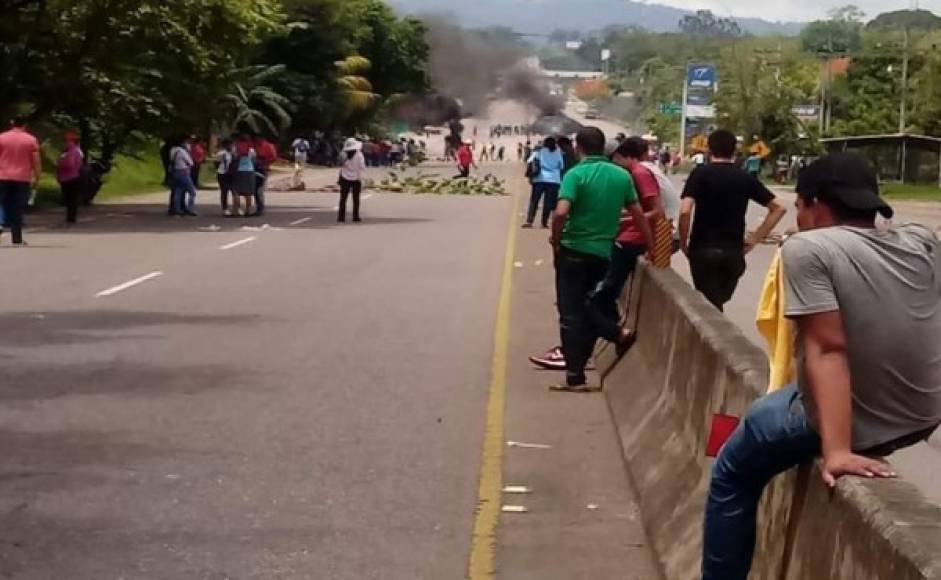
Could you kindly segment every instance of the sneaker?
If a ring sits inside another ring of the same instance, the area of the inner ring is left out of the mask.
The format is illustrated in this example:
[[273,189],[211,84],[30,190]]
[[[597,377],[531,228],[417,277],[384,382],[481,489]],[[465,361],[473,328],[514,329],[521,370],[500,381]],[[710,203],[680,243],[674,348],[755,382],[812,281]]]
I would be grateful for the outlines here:
[[562,371],[566,370],[566,362],[560,347],[556,347],[539,356],[534,355],[529,357],[529,361],[533,364],[544,369],[551,370],[557,370]]
[[361,222],[362,220],[362,219],[358,217],[355,217],[351,220],[354,222]]
[[232,217],[233,215],[232,211],[228,209],[226,209],[225,211],[224,209],[223,215],[226,217]]
[[526,229],[530,229],[533,228],[533,224],[528,222],[523,224],[522,223],[522,228]]
[[190,210],[185,210],[184,213],[185,215],[193,217],[198,217],[198,213],[195,212]]
[[[560,347],[556,347],[541,355],[529,357],[530,362],[539,367],[548,370],[553,370],[564,371],[567,367],[565,360]],[[586,363],[585,370],[590,371],[595,370],[593,359],[589,359]]]

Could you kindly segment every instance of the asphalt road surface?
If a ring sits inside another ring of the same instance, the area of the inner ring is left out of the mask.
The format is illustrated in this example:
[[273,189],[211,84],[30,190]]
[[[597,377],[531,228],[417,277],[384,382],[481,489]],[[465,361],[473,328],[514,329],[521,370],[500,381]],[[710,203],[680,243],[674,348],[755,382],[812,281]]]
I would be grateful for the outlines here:
[[[525,357],[557,342],[550,254],[544,231],[511,228],[528,194],[519,163],[481,167],[508,179],[515,197],[409,195],[368,192],[363,199],[363,223],[336,224],[336,193],[269,192],[267,216],[259,219],[221,218],[215,190],[200,192],[200,218],[168,218],[163,194],[99,206],[85,213],[75,228],[60,229],[61,214],[29,214],[26,248],[0,247],[0,577],[21,580],[199,579],[212,580],[342,579],[443,580],[466,578],[472,548],[502,579],[567,580],[581,576],[646,580],[657,577],[604,397],[551,394],[546,387],[560,376],[532,370]],[[528,486],[532,494],[492,500],[524,505],[530,514],[502,516],[494,552],[472,533],[482,477],[501,474],[506,469],[506,483]],[[494,329],[499,295],[510,288],[504,275],[509,239],[515,281],[503,339]],[[304,174],[309,188],[331,184],[336,170],[312,170]],[[524,122],[519,107],[502,104],[492,122]],[[505,387],[496,389],[490,365],[503,356]],[[507,402],[505,421],[487,406],[494,393]],[[451,176],[452,165],[432,162],[420,171]],[[504,438],[544,445],[538,449],[504,447]],[[482,469],[484,432],[497,443]]]
[[[375,194],[364,200],[364,224],[336,224],[333,194],[271,193],[269,215],[259,220],[223,219],[212,206],[218,194],[206,191],[200,219],[167,218],[160,197],[98,209],[74,230],[40,229],[28,232],[29,248],[0,247],[0,361],[0,578],[90,579],[462,578],[466,571],[492,351],[493,323],[512,199]],[[47,216],[31,217],[32,227],[41,228]]]

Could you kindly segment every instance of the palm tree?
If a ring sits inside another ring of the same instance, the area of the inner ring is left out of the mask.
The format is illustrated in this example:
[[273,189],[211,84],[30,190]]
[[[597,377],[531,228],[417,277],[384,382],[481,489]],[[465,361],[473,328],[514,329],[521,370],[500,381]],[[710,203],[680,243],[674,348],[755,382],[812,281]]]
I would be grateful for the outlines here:
[[347,106],[353,111],[367,110],[381,100],[381,96],[373,91],[373,86],[365,75],[371,67],[370,60],[358,55],[353,55],[335,63],[340,75],[337,82],[343,89],[347,98]]
[[265,84],[266,81],[283,73],[285,69],[285,65],[255,65],[236,70],[232,79],[245,79],[240,81],[232,80],[233,91],[223,97],[234,111],[232,126],[236,128],[243,126],[256,133],[261,133],[266,130],[274,135],[291,125],[292,119],[289,110],[291,101]]

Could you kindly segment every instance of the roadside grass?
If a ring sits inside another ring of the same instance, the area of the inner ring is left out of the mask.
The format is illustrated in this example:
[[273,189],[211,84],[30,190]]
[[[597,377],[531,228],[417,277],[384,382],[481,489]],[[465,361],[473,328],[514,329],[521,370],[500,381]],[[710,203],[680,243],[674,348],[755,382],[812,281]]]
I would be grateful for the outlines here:
[[[164,176],[157,145],[153,145],[146,148],[134,156],[120,155],[116,157],[113,168],[105,177],[101,190],[95,198],[95,203],[128,196],[156,193],[168,189],[163,183]],[[37,188],[36,207],[53,207],[61,204],[61,196],[59,186],[55,178],[54,166],[57,152],[44,150],[44,171]],[[212,162],[203,163],[201,174],[201,182],[206,186],[215,186],[215,172]]]
[[882,195],[888,199],[920,201],[933,202],[941,202],[941,189],[935,185],[923,185],[890,183],[882,185]]
[[[880,194],[887,199],[896,200],[912,201],[941,202],[941,189],[935,185],[887,183],[882,183],[880,186]],[[791,181],[779,184],[770,178],[763,177],[762,182],[769,186],[783,187],[792,192],[796,183]]]

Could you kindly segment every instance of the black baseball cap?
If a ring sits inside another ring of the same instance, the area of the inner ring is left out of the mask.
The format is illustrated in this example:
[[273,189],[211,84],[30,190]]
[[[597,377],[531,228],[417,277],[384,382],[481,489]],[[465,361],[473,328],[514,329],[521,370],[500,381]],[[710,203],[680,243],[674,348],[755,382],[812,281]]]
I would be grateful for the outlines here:
[[880,197],[877,177],[869,163],[854,153],[841,152],[828,155],[816,160],[800,173],[796,189],[797,193],[803,197],[812,199],[833,200],[842,204],[851,209],[863,211],[874,210],[889,220],[894,214],[894,210]]

